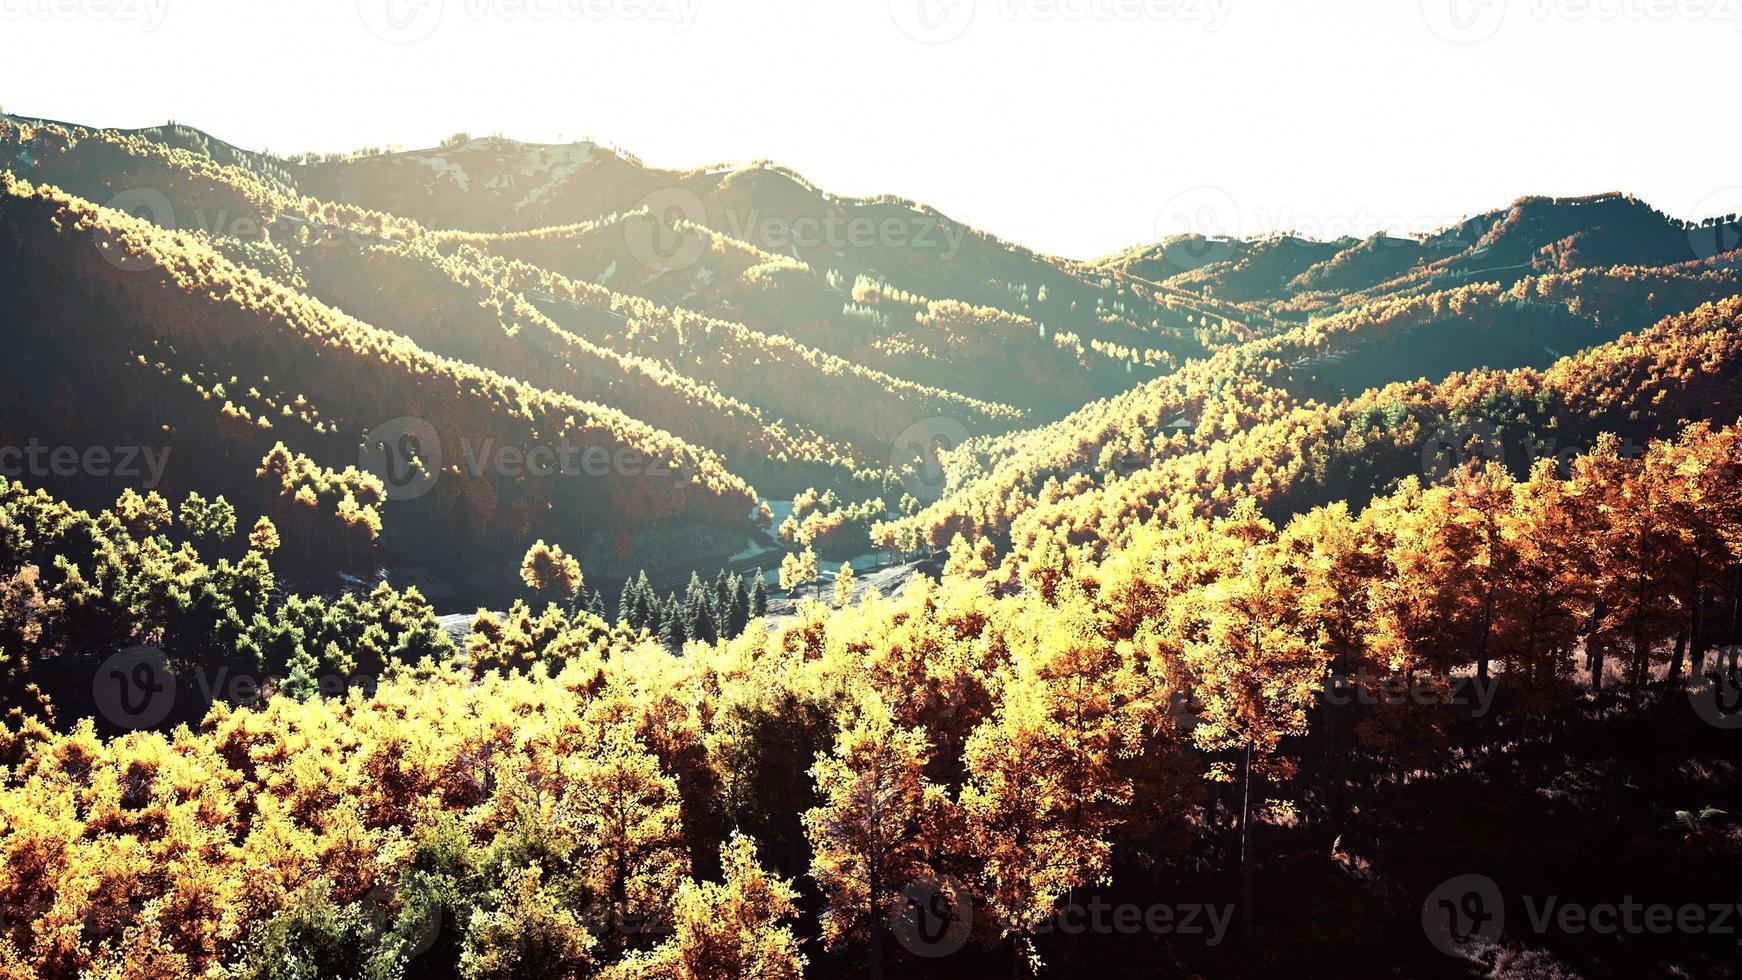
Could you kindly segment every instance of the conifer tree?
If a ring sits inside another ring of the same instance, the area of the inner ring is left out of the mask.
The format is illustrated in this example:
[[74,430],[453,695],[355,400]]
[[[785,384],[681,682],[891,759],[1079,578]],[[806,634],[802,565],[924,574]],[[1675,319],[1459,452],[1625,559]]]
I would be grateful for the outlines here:
[[537,864],[510,870],[493,907],[470,917],[459,964],[463,976],[507,980],[536,971],[541,975],[568,977],[588,976],[595,970],[595,937],[552,889],[541,883],[541,869]]
[[681,611],[674,595],[667,601],[667,611],[659,635],[664,644],[674,652],[681,651],[689,637]]
[[681,832],[679,791],[676,782],[662,771],[657,758],[639,743],[629,725],[612,726],[593,757],[571,759],[564,770],[568,786],[559,809],[585,844],[584,874],[593,891],[604,899],[605,923],[620,942],[651,922],[663,922],[679,883],[690,868]]
[[725,569],[721,569],[713,583],[712,600],[716,621],[723,624],[727,621],[731,605],[732,590],[730,575]]
[[757,570],[754,583],[749,594],[749,617],[753,619],[765,616],[767,612],[768,600],[766,585],[761,571]]
[[690,604],[686,631],[690,639],[709,644],[716,642],[719,638],[719,632],[714,620],[714,615],[711,605],[703,598]]
[[728,638],[735,638],[743,633],[750,617],[750,598],[742,576],[733,576],[726,620],[726,634]]
[[659,600],[647,578],[645,570],[640,570],[635,582],[635,590],[632,601],[637,611],[634,622],[637,628],[643,628],[657,632],[662,621],[659,607]]
[[637,602],[639,598],[634,578],[625,579],[619,598],[617,609],[617,620],[618,624],[634,630],[639,628],[637,609]]

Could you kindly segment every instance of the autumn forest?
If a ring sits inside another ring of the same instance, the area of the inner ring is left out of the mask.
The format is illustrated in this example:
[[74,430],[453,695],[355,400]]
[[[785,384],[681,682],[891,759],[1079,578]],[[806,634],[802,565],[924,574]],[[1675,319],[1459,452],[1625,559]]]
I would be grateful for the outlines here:
[[0,978],[525,978],[1728,977],[1742,966],[1742,232],[1737,215],[1686,221],[1631,195],[1528,196],[1415,236],[1177,235],[1086,262],[1041,254],[899,197],[843,197],[773,163],[663,170],[601,143],[538,144],[460,133],[430,148],[291,155],[245,149],[183,124],[124,130],[0,114]]

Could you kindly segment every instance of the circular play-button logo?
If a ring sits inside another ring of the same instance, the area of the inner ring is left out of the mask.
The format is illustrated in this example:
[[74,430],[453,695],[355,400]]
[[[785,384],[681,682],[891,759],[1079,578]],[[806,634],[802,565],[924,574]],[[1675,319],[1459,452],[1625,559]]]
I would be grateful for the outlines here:
[[943,494],[947,481],[942,459],[942,454],[959,448],[969,437],[968,429],[958,420],[948,417],[933,417],[914,422],[893,441],[890,459],[891,468],[900,474],[905,490],[917,500],[927,503],[937,500]]
[[888,923],[891,934],[904,949],[917,956],[928,958],[942,958],[963,949],[971,933],[973,921],[973,905],[971,896],[961,882],[948,877],[942,879],[914,879],[903,888],[901,905],[891,910]]
[[408,500],[423,496],[435,487],[441,464],[441,443],[434,426],[426,420],[414,417],[399,417],[377,425],[365,433],[359,452],[359,468],[382,479],[388,500]]
[[1163,257],[1173,269],[1184,272],[1232,259],[1235,253],[1234,236],[1240,231],[1241,213],[1235,198],[1224,188],[1208,185],[1201,185],[1182,190],[1171,197],[1157,210],[1152,237],[1165,243]]
[[1470,464],[1505,463],[1504,439],[1496,426],[1486,421],[1479,420],[1461,425],[1449,425],[1436,430],[1422,443],[1421,460],[1423,474],[1431,483],[1448,483],[1458,471]]
[[175,680],[163,651],[151,646],[134,646],[118,651],[100,665],[92,681],[92,693],[98,711],[106,720],[120,728],[134,730],[154,728],[167,718],[175,703]]
[[1503,930],[1505,915],[1503,897],[1499,887],[1491,878],[1477,874],[1465,874],[1446,880],[1429,894],[1423,904],[1421,914],[1424,931],[1430,943],[1441,952],[1460,958],[1474,959],[1500,939]]
[[444,5],[443,0],[357,0],[358,14],[365,28],[378,39],[393,44],[409,44],[423,40],[435,31],[441,22]]
[[888,0],[892,19],[898,30],[912,40],[927,44],[942,44],[958,38],[971,26],[975,11],[975,0]]
[[1687,693],[1691,704],[1697,714],[1707,723],[1722,730],[1742,730],[1742,671],[1734,667],[1738,657],[1737,649],[1732,646],[1719,649],[1717,669],[1690,680]]
[[631,256],[647,268],[659,272],[675,272],[695,264],[705,253],[707,240],[699,229],[708,222],[705,204],[699,195],[685,187],[673,186],[654,191],[643,198],[623,222],[627,248]]
[[1503,26],[1506,16],[1506,0],[1421,0],[1422,14],[1430,30],[1445,41],[1458,44],[1475,44],[1493,37]]
[[[116,193],[104,206],[149,222],[161,228],[172,230],[177,228],[177,214],[173,204],[165,193],[155,188],[132,188]],[[157,267],[159,262],[149,253],[124,251],[118,242],[112,239],[101,242],[101,257],[109,264],[124,271],[148,271]]]

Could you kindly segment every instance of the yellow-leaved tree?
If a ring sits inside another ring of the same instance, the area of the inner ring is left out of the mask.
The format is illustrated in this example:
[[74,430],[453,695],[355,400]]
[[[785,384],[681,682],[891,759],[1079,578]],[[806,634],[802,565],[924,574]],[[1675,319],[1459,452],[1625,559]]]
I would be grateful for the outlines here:
[[[1327,654],[1315,623],[1302,613],[1305,581],[1284,550],[1275,543],[1275,530],[1246,501],[1221,526],[1233,528],[1247,543],[1239,567],[1203,588],[1195,623],[1183,646],[1183,660],[1196,679],[1195,696],[1202,706],[1193,738],[1205,751],[1237,753],[1242,809],[1239,820],[1242,926],[1249,930],[1252,914],[1251,809],[1254,777],[1289,772],[1275,756],[1282,738],[1306,733],[1308,707],[1314,702],[1326,671]],[[1228,766],[1220,765],[1212,773],[1220,778],[1229,778]]]
[[640,744],[627,724],[609,728],[595,756],[571,760],[565,768],[571,784],[556,808],[572,826],[584,849],[584,877],[600,904],[601,919],[618,939],[657,928],[669,917],[670,903],[689,870],[688,854],[681,830],[679,790],[674,779],[662,772],[655,756]]
[[854,591],[854,573],[850,562],[844,562],[835,580],[833,597],[835,606],[839,608],[844,608],[852,602]]
[[673,936],[651,952],[629,955],[608,975],[625,980],[740,980],[800,980],[806,961],[794,932],[783,921],[796,915],[796,891],[789,882],[770,873],[757,862],[755,841],[737,833],[721,847],[722,882],[683,882],[673,903]]
[[528,587],[538,592],[565,599],[574,595],[582,586],[582,575],[578,560],[566,554],[560,546],[548,544],[541,538],[533,544],[526,553],[521,568],[521,578]]
[[968,846],[977,864],[976,889],[1015,945],[1012,957],[1034,961],[1030,936],[1066,890],[1084,882],[1084,869],[1105,859],[1104,842],[1083,840],[1070,829],[1068,817],[1074,803],[1065,790],[1058,771],[1036,762],[1055,751],[1062,739],[1049,714],[1046,696],[1032,679],[1011,684],[995,717],[980,724],[968,739],[965,755],[969,776],[959,798]]
[[840,732],[832,754],[819,753],[812,771],[820,804],[803,815],[806,834],[813,848],[811,871],[829,905],[821,917],[824,941],[833,949],[848,943],[868,943],[870,977],[881,980],[887,917],[903,903],[902,891],[911,881],[932,876],[932,836],[948,827],[951,804],[942,788],[924,779],[929,747],[923,731],[897,727],[887,706],[876,694],[867,692],[859,698],[853,723]]
[[251,547],[261,553],[269,555],[277,550],[281,542],[276,528],[272,521],[266,516],[261,516],[254,525],[248,539]]
[[819,572],[817,558],[813,550],[807,548],[798,553],[789,553],[783,557],[780,572],[779,584],[783,591],[792,592],[807,583],[813,582],[818,578]]

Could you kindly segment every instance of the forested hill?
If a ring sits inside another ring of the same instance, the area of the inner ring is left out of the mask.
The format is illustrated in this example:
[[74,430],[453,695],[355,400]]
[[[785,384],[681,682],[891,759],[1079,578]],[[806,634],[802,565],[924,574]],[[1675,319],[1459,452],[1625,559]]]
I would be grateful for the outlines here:
[[1683,222],[1625,196],[1530,198],[1413,238],[1179,237],[1088,262],[1037,254],[902,198],[842,198],[768,162],[662,171],[596,142],[549,146],[459,134],[433,148],[294,158],[240,148],[179,124],[127,132],[0,116],[0,977],[708,978],[1730,976],[1733,934],[1526,930],[1519,898],[1733,907],[1742,836],[1736,694],[1742,691],[1742,224]]
[[[1004,544],[1012,510],[1099,471],[1124,479],[1174,453],[1399,381],[1444,379],[1452,370],[1536,368],[1736,290],[1730,227],[1687,226],[1619,194],[1574,200],[1529,199],[1416,240],[1173,240],[1087,264],[1036,254],[901,198],[840,198],[771,163],[662,171],[595,142],[548,147],[459,134],[436,148],[289,158],[244,150],[183,125],[124,132],[7,118],[0,124],[13,311],[32,311],[8,336],[12,435],[67,441],[97,423],[166,454],[160,493],[222,493],[295,527],[293,555],[314,575],[410,569],[452,600],[498,600],[513,582],[451,573],[461,548],[510,559],[537,537],[562,542],[606,577],[714,568],[750,547],[809,546],[829,556],[942,547],[958,532]],[[407,487],[366,487],[372,468],[411,466],[404,428],[415,428],[433,469]],[[47,474],[50,488],[92,506],[114,498],[121,480]],[[280,445],[310,484],[255,475]],[[772,512],[795,519],[778,535]]]

